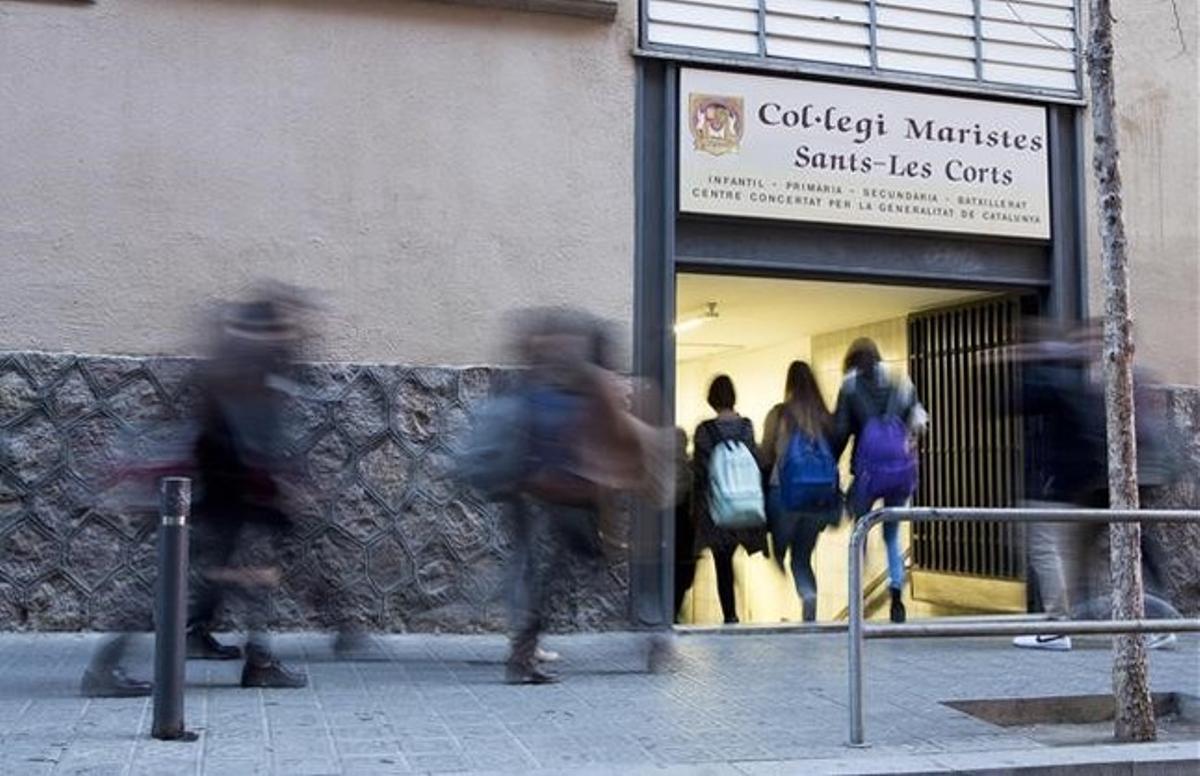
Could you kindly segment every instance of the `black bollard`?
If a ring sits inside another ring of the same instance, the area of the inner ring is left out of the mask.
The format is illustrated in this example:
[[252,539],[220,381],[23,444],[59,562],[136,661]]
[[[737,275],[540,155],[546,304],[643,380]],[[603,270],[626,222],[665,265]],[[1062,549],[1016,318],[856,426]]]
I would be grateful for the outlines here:
[[194,740],[195,736],[186,732],[184,726],[184,696],[186,661],[186,637],[185,633],[188,560],[188,519],[190,512],[191,483],[188,478],[170,477],[163,479],[161,487],[161,521],[158,532],[158,589],[157,594],[152,737],[163,740]]

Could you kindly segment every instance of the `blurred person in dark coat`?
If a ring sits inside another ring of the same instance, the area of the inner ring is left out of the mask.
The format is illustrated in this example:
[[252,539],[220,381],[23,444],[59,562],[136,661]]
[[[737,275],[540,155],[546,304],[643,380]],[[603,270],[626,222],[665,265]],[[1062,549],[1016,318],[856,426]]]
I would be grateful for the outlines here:
[[[616,519],[615,494],[622,491],[671,491],[671,486],[662,484],[670,469],[668,446],[656,431],[627,411],[628,395],[614,372],[614,344],[606,323],[586,313],[564,309],[526,310],[517,324],[517,350],[526,367],[517,390],[522,417],[514,420],[514,434],[523,438],[522,461],[513,505],[515,552],[522,560],[511,599],[511,649],[506,668],[507,682],[539,684],[556,681],[539,660],[539,642],[554,595],[554,583],[570,564],[598,565],[609,551],[626,549]],[[666,501],[658,492],[655,501]]]
[[675,524],[675,535],[674,602],[673,615],[678,618],[686,593],[693,584],[697,564],[695,516],[692,511],[691,488],[693,476],[691,460],[688,455],[688,434],[681,428],[675,428],[675,506],[674,510]]
[[[275,387],[291,361],[301,331],[296,314],[303,301],[280,286],[262,290],[254,300],[225,306],[216,325],[213,357],[199,365],[194,380],[199,397],[195,427],[171,429],[178,445],[191,446],[185,460],[145,461],[127,466],[130,477],[147,485],[166,473],[192,477],[195,502],[190,530],[190,566],[187,647],[189,659],[242,659],[242,648],[217,642],[211,632],[219,608],[229,594],[244,601],[252,631],[247,643],[242,680],[243,686],[304,687],[306,678],[283,667],[272,654],[264,631],[268,591],[278,583],[279,572],[272,562],[259,567],[232,566],[235,554],[248,542],[248,528],[259,527],[274,543],[290,526],[290,521],[278,504],[279,492],[274,477],[283,467],[280,396]],[[130,697],[150,694],[151,683],[130,678],[122,667],[132,642],[129,634],[106,639],[95,652],[81,682],[81,692],[88,697]]]
[[242,600],[250,627],[241,682],[246,687],[303,687],[307,677],[284,667],[273,655],[265,630],[269,590],[277,584],[279,573],[272,557],[260,567],[232,566],[234,555],[247,542],[251,526],[267,536],[270,554],[275,554],[278,541],[292,523],[279,504],[280,496],[275,477],[285,466],[281,417],[282,396],[272,384],[290,365],[301,331],[287,298],[265,294],[252,301],[228,306],[222,318],[215,357],[204,365],[197,381],[200,390],[199,433],[195,449],[198,500],[191,537],[192,577],[189,588],[188,653],[191,658],[237,659],[243,655],[238,647],[219,643],[210,632],[220,605],[230,593]]
[[[1022,363],[1022,410],[1035,444],[1033,459],[1037,464],[1026,479],[1026,504],[1035,508],[1060,509],[1094,505],[1106,489],[1105,412],[1103,392],[1091,373],[1099,353],[1094,340],[1069,327],[1046,321],[1029,323],[1030,338],[1013,355]],[[1099,527],[1067,523],[1030,523],[1026,532],[1029,562],[1041,595],[1043,609],[1053,619],[1070,619],[1073,606],[1088,598],[1088,550]],[[1063,651],[1072,649],[1071,637],[1055,633],[1051,632],[1016,637],[1013,645],[1024,648]]]

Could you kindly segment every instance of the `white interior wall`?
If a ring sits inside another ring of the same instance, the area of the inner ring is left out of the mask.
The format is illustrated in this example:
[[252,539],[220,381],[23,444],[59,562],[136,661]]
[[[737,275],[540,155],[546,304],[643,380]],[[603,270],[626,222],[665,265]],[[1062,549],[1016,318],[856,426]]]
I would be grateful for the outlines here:
[[712,379],[719,374],[727,374],[733,380],[737,394],[738,412],[754,421],[757,438],[762,439],[761,423],[772,406],[782,400],[786,372],[791,360],[810,360],[810,336],[802,335],[768,347],[734,351],[680,362],[677,368],[676,391],[676,423],[688,432],[690,439],[697,425],[714,414],[706,401],[708,387]]

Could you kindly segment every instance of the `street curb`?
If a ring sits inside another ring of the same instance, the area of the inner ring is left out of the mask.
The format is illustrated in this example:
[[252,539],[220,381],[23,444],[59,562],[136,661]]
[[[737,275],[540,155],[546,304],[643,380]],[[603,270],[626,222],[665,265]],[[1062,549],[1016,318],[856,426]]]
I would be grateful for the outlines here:
[[873,776],[877,774],[972,774],[976,776],[1037,776],[1041,774],[1104,776],[1153,775],[1158,776],[1193,775],[1200,771],[1200,741],[1140,744],[1112,744],[1015,750],[994,750],[952,754],[870,756],[793,761],[737,762],[732,764],[738,773],[754,776],[770,774],[837,774],[841,776]]

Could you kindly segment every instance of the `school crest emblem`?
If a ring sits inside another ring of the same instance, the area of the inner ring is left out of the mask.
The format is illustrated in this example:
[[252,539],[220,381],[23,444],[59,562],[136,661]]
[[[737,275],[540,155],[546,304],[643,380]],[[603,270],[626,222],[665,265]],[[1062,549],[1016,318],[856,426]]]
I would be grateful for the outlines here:
[[694,149],[717,156],[738,151],[744,131],[744,98],[691,93],[689,97],[689,123],[694,142]]

